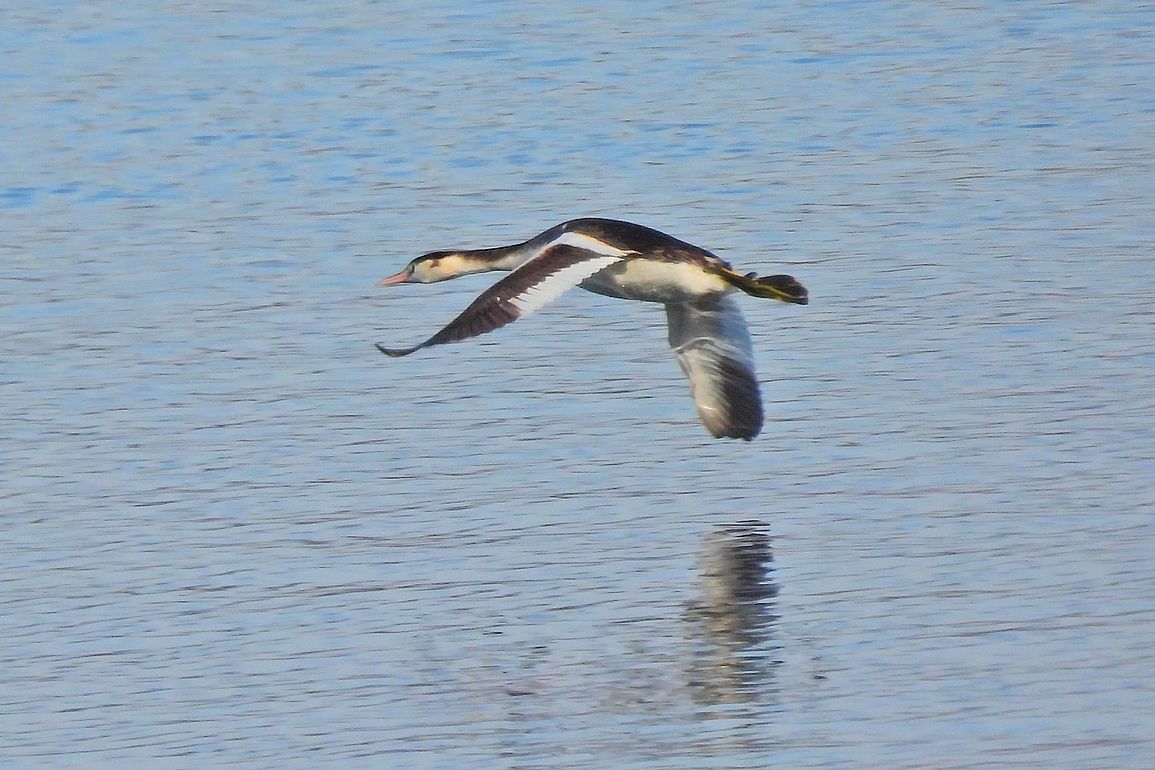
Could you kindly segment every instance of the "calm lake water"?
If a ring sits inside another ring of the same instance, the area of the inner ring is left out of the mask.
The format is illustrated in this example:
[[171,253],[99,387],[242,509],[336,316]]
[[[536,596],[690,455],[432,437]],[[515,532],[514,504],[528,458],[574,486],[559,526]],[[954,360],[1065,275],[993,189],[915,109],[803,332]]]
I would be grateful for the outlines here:
[[[1136,768],[1155,767],[1155,8],[1137,2],[795,3],[242,2],[225,4],[13,1],[0,13],[0,282],[0,528],[0,757],[5,768]],[[768,426],[754,443],[710,440],[665,341],[662,309],[575,292],[510,330],[393,361],[371,344],[414,344],[454,317],[493,277],[384,289],[373,284],[425,250],[509,244],[578,214],[637,220],[718,252],[744,270],[793,273],[811,289],[810,307],[745,300],[767,403]]]

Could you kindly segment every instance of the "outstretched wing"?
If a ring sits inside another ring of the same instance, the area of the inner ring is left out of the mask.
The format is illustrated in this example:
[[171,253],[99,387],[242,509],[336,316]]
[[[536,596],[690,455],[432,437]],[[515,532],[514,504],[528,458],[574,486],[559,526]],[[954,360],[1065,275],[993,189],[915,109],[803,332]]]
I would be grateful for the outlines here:
[[493,331],[539,309],[595,273],[622,259],[623,255],[609,255],[562,243],[550,247],[515,270],[481,294],[466,310],[435,335],[419,345],[401,349],[387,348],[380,344],[376,346],[381,352],[393,357],[404,356],[426,347],[463,340]]
[[692,394],[702,421],[709,432],[715,437],[739,438],[750,440],[760,432],[763,421],[763,411],[749,334],[737,302],[730,296],[717,296],[684,303],[666,304],[670,344],[690,382]]

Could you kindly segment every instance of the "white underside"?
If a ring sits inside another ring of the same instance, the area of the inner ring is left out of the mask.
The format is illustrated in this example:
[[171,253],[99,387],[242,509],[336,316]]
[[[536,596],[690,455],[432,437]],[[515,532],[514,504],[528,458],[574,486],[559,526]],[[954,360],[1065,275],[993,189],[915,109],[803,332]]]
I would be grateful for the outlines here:
[[704,270],[698,265],[681,262],[663,262],[644,259],[628,259],[611,265],[581,282],[578,286],[589,291],[611,297],[664,303],[688,301],[705,296],[729,293],[734,288],[717,275]]

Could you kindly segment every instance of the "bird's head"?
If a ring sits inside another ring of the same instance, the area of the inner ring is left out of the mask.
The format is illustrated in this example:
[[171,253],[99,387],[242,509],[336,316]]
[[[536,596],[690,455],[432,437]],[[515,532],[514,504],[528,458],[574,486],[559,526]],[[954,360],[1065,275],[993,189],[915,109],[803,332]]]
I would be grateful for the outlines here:
[[489,269],[478,264],[461,253],[452,251],[434,251],[413,259],[401,272],[380,281],[378,285],[387,286],[405,283],[433,283]]

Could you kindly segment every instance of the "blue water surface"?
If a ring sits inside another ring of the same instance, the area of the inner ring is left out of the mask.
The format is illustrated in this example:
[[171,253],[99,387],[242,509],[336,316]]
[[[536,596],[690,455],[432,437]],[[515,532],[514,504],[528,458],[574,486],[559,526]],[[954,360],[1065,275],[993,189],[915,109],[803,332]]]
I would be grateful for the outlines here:
[[[1155,198],[1155,12],[1139,3],[524,3],[520,2],[130,3],[15,0],[0,23],[0,282],[0,565],[0,758],[5,768],[1026,768],[1155,767],[1155,525]],[[766,401],[767,428],[754,443],[712,441],[699,424],[657,307],[572,292],[532,318],[480,339],[389,361],[372,344],[411,344],[432,334],[491,283],[491,276],[385,289],[374,284],[426,250],[510,244],[580,214],[633,219],[711,249],[744,270],[793,273],[812,291],[807,308],[745,299]]]

